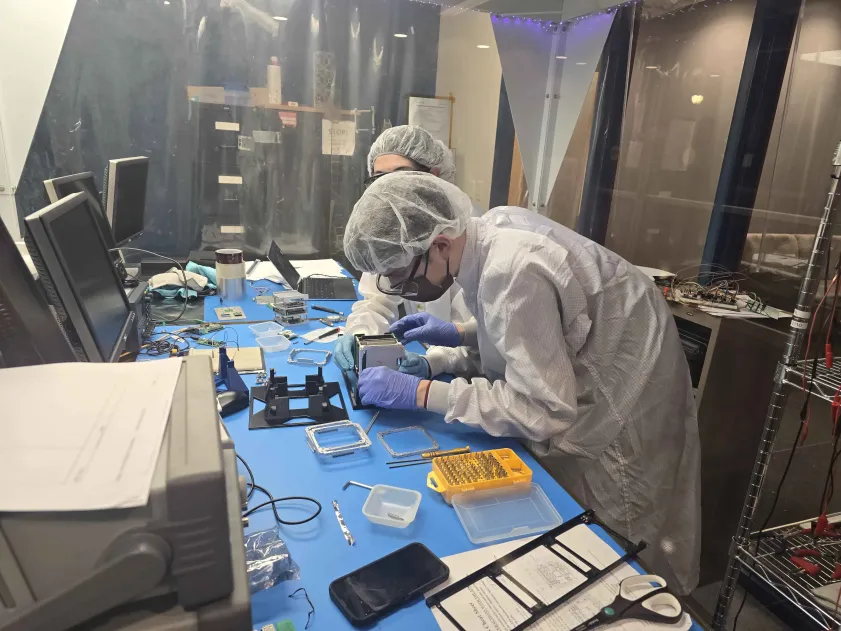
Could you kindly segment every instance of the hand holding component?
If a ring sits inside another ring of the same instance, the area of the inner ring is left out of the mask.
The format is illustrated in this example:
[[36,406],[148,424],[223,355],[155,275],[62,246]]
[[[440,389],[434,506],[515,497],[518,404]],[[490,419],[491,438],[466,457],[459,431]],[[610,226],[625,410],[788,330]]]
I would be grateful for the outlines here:
[[335,354],[335,360],[341,369],[345,371],[353,369],[354,363],[353,352],[354,340],[354,336],[345,334],[344,336],[339,337],[335,344],[334,352]]
[[416,314],[407,316],[392,324],[388,331],[395,334],[401,342],[405,344],[414,341],[423,342],[432,345],[451,347],[457,347],[461,345],[461,336],[456,325],[450,322],[446,322],[425,312]]
[[410,410],[417,410],[417,390],[422,380],[418,377],[400,372],[384,367],[376,367],[363,370],[359,377],[358,389],[361,400],[364,405],[372,405],[383,408]]
[[399,367],[399,371],[403,373],[416,376],[422,379],[431,379],[431,370],[428,361],[422,356],[416,353],[407,352]]

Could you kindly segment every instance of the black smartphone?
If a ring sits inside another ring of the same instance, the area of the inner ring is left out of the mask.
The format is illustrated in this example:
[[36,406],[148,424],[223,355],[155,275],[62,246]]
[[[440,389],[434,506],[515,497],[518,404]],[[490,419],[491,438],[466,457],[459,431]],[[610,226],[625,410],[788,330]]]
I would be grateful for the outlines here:
[[419,543],[412,543],[332,582],[329,587],[331,599],[353,625],[358,626],[370,624],[418,596],[447,580],[450,569],[425,546]]

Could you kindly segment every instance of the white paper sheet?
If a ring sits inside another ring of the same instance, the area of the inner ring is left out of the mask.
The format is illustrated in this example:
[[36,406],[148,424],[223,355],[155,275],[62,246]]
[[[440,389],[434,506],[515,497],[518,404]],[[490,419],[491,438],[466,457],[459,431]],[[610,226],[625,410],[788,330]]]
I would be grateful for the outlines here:
[[336,341],[339,337],[340,333],[344,331],[344,327],[338,327],[338,332],[320,339],[316,339],[321,335],[332,329],[337,328],[337,327],[324,327],[301,335],[301,337],[314,343],[331,343]]
[[[289,285],[271,261],[259,261],[252,271],[247,273],[246,277],[248,281],[266,280],[289,287]],[[247,270],[254,263],[247,263]]]
[[54,511],[87,510],[140,506],[146,504],[182,362],[179,358],[158,361],[118,364],[83,363],[53,364],[0,370],[0,400],[4,401],[2,438],[0,450],[0,511]]
[[[487,579],[475,584],[471,590],[464,590],[447,599],[443,603],[449,613],[468,631],[480,630],[507,631],[523,620],[524,610],[491,581]],[[568,631],[596,614],[600,608],[612,602],[618,592],[619,581],[625,578],[639,573],[629,565],[625,564],[530,627],[534,631]],[[514,570],[519,577],[528,576],[525,587],[540,598],[555,599],[578,584],[577,579],[565,581],[566,572],[555,572],[564,565],[561,560],[549,560],[546,553],[530,554],[518,560]],[[450,577],[446,583],[427,593],[427,597],[516,549],[532,538],[524,538],[470,551],[442,559],[450,569]],[[566,533],[558,540],[598,568],[605,567],[617,559],[619,555],[589,528],[581,524]],[[611,631],[687,631],[691,626],[691,619],[686,614],[678,625],[663,625],[640,621],[624,621],[610,626]],[[437,607],[431,610],[442,631],[457,631]],[[505,584],[510,590],[513,584],[506,580]],[[523,594],[517,589],[512,589],[518,595]],[[526,596],[524,603],[532,604]],[[522,560],[530,558],[532,563]],[[577,564],[570,558],[570,564]],[[510,564],[505,568],[512,569]]]
[[422,127],[436,139],[441,141],[448,146],[450,141],[450,125],[452,101],[445,99],[441,99],[418,97],[409,97],[409,103],[408,124]]
[[290,262],[302,278],[310,276],[334,277],[339,278],[344,277],[341,266],[332,259],[318,259],[314,260],[294,260]]

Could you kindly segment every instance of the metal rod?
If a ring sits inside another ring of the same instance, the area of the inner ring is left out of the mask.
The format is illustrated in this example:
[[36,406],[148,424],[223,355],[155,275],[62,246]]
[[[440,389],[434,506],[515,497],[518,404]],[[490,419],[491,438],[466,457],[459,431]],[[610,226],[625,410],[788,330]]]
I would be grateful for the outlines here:
[[727,570],[721,587],[713,618],[713,630],[722,631],[726,628],[727,617],[741,569],[738,558],[738,549],[748,546],[751,526],[754,519],[758,500],[766,474],[776,436],[787,400],[787,392],[784,377],[785,370],[797,361],[805,333],[809,329],[817,286],[825,260],[829,253],[829,242],[832,237],[834,220],[838,204],[838,182],[841,177],[841,143],[839,143],[833,158],[833,169],[828,197],[814,241],[807,269],[802,280],[796,308],[792,319],[782,360],[776,372],[775,381],[755,462],[737,530],[730,547],[730,557]]
[[343,485],[342,490],[345,490],[351,485],[357,486],[363,488],[370,490],[374,489],[373,488],[372,486],[367,485],[354,481],[350,481],[346,482],[344,486]]
[[374,424],[381,410],[377,410],[377,411],[373,416],[370,422],[365,431],[366,435],[370,433],[370,431]]
[[431,464],[431,459],[430,461],[416,462],[409,463],[405,464],[394,465],[387,467],[390,469],[402,468],[421,465],[426,464]]

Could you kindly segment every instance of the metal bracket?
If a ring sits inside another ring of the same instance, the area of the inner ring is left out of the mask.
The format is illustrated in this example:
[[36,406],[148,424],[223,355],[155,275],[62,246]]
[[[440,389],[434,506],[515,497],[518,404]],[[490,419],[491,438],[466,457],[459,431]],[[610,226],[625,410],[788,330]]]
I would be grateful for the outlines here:
[[[291,350],[287,361],[291,364],[315,366],[324,366],[332,359],[332,351],[321,350],[317,349],[310,349],[296,348]],[[298,357],[302,354],[315,354],[323,356],[321,362],[314,358],[306,357]]]

